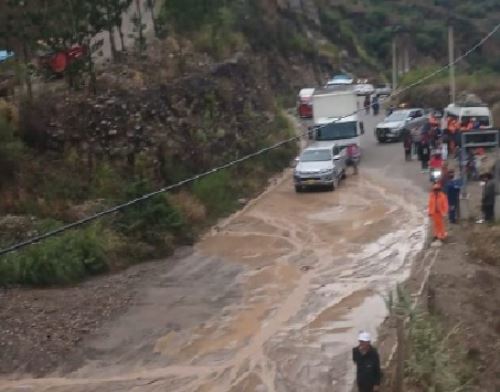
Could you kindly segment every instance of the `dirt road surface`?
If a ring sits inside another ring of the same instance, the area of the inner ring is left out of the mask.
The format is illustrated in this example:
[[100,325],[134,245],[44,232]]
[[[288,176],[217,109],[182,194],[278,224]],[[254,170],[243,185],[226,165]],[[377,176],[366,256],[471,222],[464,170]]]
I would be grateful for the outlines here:
[[218,391],[255,392],[351,391],[354,370],[349,356],[359,330],[367,330],[376,335],[377,328],[386,315],[384,295],[407,277],[413,258],[422,248],[425,234],[424,197],[420,184],[426,180],[413,174],[416,168],[405,166],[401,144],[377,145],[372,131],[377,119],[365,118],[367,133],[363,138],[364,157],[359,176],[351,176],[334,192],[308,192],[297,194],[293,191],[291,172],[287,171],[268,191],[204,237],[194,248],[168,268],[143,282],[133,306],[117,319],[109,323],[100,334],[85,342],[86,362],[81,368],[68,374],[57,372],[48,378],[33,379],[26,375],[16,375],[0,381],[0,391],[75,392],[153,391],[198,392]]

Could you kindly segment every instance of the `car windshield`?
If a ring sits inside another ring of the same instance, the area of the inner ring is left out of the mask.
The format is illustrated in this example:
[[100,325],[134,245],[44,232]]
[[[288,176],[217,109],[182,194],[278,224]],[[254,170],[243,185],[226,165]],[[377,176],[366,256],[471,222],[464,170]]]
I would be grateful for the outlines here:
[[302,154],[300,158],[300,161],[305,162],[307,162],[328,161],[332,159],[332,156],[329,150],[325,149],[320,149],[316,150],[305,150]]
[[386,118],[386,120],[387,122],[392,121],[401,121],[405,120],[408,116],[408,112],[404,111],[396,111]]
[[357,137],[357,125],[356,121],[351,121],[349,122],[334,122],[321,126],[317,131],[316,139],[320,141],[339,140],[344,139],[348,139],[352,138]]

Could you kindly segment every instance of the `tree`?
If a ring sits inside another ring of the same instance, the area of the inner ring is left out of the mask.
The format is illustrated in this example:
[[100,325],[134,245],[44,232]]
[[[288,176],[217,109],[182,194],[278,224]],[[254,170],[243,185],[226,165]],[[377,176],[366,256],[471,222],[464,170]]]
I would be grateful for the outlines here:
[[28,99],[32,100],[32,87],[30,67],[29,65],[40,34],[42,22],[40,10],[33,2],[22,0],[8,0],[0,6],[0,40],[4,42],[8,50],[13,50],[16,56],[16,61],[26,88]]
[[132,18],[132,22],[134,26],[134,32],[138,35],[136,41],[136,45],[139,53],[141,54],[145,49],[146,45],[146,41],[144,35],[144,25],[143,20],[141,0],[135,0],[135,4],[136,12]]
[[103,31],[107,26],[105,11],[106,0],[89,0],[85,1],[75,0],[43,0],[45,4],[41,7],[44,13],[44,22],[42,32],[42,38],[53,50],[64,50],[75,45],[79,45],[87,49],[84,62],[73,62],[68,69],[70,84],[73,82],[73,78],[78,76],[83,73],[87,73],[90,78],[90,86],[92,91],[96,92],[96,80],[95,69],[92,55],[102,46],[102,42],[93,42],[94,37],[99,33]]
[[104,0],[104,12],[103,10],[105,21],[105,27],[108,33],[111,50],[111,54],[112,60],[115,60],[117,52],[115,39],[114,32],[114,28],[116,24],[115,22],[114,9],[116,7],[118,0]]
[[121,47],[121,52],[126,50],[123,30],[122,28],[123,16],[125,12],[129,9],[131,5],[133,0],[105,0],[106,22],[106,28],[108,31],[110,38],[112,47],[113,55],[117,54],[116,53],[116,44],[114,40],[114,35],[113,31],[115,27],[119,34]]
[[159,33],[158,28],[156,15],[155,10],[156,4],[156,0],[146,0],[146,5],[147,9],[149,9],[151,15],[153,27],[155,35],[156,36],[158,36]]
[[165,0],[164,6],[166,13],[179,31],[192,31],[198,29],[202,25],[208,22],[212,22],[217,14],[220,8],[228,2],[227,0]]

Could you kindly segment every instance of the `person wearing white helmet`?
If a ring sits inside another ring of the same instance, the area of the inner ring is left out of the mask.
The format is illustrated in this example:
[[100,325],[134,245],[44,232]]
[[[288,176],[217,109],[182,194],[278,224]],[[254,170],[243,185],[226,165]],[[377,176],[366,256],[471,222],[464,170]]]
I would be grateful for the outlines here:
[[353,360],[357,368],[357,384],[359,392],[375,392],[380,391],[380,385],[382,372],[381,372],[379,355],[376,349],[371,344],[371,335],[367,332],[363,331],[359,333],[358,339],[359,343],[358,346],[353,349]]

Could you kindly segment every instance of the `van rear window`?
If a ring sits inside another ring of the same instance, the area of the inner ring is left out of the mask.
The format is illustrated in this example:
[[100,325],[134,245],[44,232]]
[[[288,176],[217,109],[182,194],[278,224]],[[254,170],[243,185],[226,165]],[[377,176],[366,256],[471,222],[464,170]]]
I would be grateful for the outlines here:
[[490,120],[489,116],[463,116],[461,120],[462,124],[466,124],[473,118],[475,118],[477,122],[478,121],[480,125],[486,127],[490,126]]

